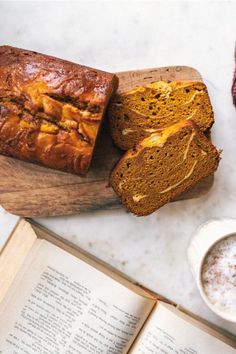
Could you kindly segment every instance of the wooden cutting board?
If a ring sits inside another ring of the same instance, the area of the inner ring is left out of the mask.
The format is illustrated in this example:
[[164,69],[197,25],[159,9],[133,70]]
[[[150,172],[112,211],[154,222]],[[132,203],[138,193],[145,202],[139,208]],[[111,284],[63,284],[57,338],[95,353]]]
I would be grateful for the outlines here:
[[[97,144],[95,154],[88,175],[84,177],[49,169],[43,167],[6,157],[0,155],[0,203],[8,212],[25,217],[41,217],[65,215],[80,213],[86,211],[109,209],[120,207],[121,205],[112,189],[108,185],[108,180],[111,169],[118,160],[122,154],[112,143],[109,133],[107,119],[105,119]],[[122,72],[117,74],[120,80],[119,91],[123,91],[136,86],[162,80],[166,81],[181,80],[190,80],[203,81],[200,75],[195,69],[185,66],[176,66],[172,67],[168,67]],[[213,183],[213,175],[200,182],[195,188],[181,195],[177,200],[189,199],[201,196],[207,192],[211,187]]]

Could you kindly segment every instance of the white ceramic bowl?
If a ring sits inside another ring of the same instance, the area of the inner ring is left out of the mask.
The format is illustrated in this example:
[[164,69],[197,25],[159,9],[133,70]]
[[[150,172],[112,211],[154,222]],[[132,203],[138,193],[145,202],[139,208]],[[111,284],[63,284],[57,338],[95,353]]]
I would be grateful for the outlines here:
[[222,219],[212,219],[202,225],[198,228],[196,232],[193,236],[190,242],[187,253],[189,262],[194,276],[196,280],[198,288],[203,299],[210,309],[214,312],[220,317],[232,322],[236,322],[236,316],[226,311],[221,310],[211,303],[204,291],[202,283],[202,279],[201,275],[202,271],[202,267],[206,256],[210,249],[219,241],[236,234],[236,219],[220,218]]

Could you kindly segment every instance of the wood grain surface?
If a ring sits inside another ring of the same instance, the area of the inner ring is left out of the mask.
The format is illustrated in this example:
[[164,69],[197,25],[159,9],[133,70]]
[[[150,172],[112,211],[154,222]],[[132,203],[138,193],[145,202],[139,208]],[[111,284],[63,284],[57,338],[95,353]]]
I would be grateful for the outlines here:
[[[94,157],[88,174],[84,177],[45,168],[37,165],[24,162],[11,158],[0,156],[0,204],[8,211],[14,214],[26,217],[41,217],[67,215],[96,210],[109,209],[122,207],[114,192],[108,185],[109,173],[122,154],[113,144],[110,137],[108,128],[107,119],[105,118],[97,144]],[[193,68],[182,66],[157,68],[117,73],[120,80],[119,90],[120,92],[136,86],[157,81],[189,80],[202,81],[200,74]],[[181,195],[177,200],[189,199],[198,197],[206,193],[211,187],[213,183],[213,176],[210,176],[201,182],[189,191]]]

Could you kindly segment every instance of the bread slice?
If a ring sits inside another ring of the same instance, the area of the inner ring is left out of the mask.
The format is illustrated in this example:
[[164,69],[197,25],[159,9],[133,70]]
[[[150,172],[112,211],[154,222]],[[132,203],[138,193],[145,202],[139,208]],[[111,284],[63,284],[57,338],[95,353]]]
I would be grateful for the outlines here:
[[109,116],[110,120],[111,134],[116,145],[123,150],[127,150],[134,147],[140,141],[152,133],[160,131],[171,125],[172,125],[183,119],[191,119],[199,126],[202,131],[205,131],[211,127],[214,122],[213,112],[206,86],[201,82],[192,81],[182,82],[165,82],[161,81],[148,85],[144,85],[120,94],[116,94],[109,108]]
[[184,120],[164,130],[160,133],[154,133],[142,141],[133,149],[126,152],[117,164],[113,170],[110,177],[110,184],[121,200],[124,205],[133,213],[139,216],[147,215],[153,212],[185,191],[192,187],[205,177],[211,174],[217,169],[219,161],[219,152],[193,122]]

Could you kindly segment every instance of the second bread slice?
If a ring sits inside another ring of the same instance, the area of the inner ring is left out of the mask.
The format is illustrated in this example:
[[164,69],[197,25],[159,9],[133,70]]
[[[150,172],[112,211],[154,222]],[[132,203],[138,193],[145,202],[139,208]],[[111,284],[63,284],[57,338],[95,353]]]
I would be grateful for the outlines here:
[[110,184],[120,198],[122,202],[130,211],[139,216],[148,215],[176,197],[196,184],[205,177],[211,174],[217,169],[219,161],[219,152],[191,120],[188,121],[184,120],[164,130],[160,133],[154,133],[139,143],[134,149],[127,151],[117,164],[113,170],[110,177]]
[[139,141],[150,135],[151,133],[160,131],[184,119],[191,119],[197,124],[202,131],[205,131],[211,127],[214,121],[213,112],[206,86],[201,82],[192,81],[168,82],[161,81],[138,87],[115,95],[113,100],[109,108],[109,114],[111,131],[112,137],[116,145],[123,150],[127,150],[134,147]]

